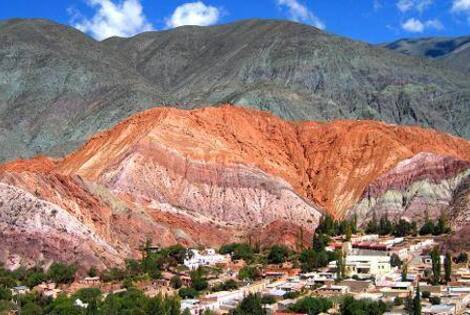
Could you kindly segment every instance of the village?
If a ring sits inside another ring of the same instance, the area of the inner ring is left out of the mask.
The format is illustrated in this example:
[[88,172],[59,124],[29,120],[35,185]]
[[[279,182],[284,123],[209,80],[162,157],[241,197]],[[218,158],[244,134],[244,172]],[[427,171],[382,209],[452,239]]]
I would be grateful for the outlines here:
[[[241,313],[236,311],[248,298],[254,299],[250,303],[259,304],[263,314],[273,315],[294,314],[356,314],[347,308],[366,307],[371,311],[362,314],[436,314],[441,315],[470,314],[470,271],[466,252],[455,255],[440,253],[434,235],[409,235],[401,236],[372,234],[345,227],[345,233],[326,233],[328,224],[323,221],[323,225],[318,228],[311,247],[298,254],[283,246],[275,245],[263,251],[244,243],[227,244],[216,250],[211,248],[187,249],[181,246],[162,249],[149,243],[143,248],[142,261],[129,261],[125,271],[116,268],[99,274],[93,269],[84,277],[71,276],[69,281],[38,280],[34,286],[18,285],[10,287],[12,302],[17,305],[23,304],[22,297],[34,294],[53,301],[63,299],[79,314],[94,314],[89,308],[97,307],[94,298],[104,303],[114,296],[123,296],[136,289],[149,299],[175,297],[183,314],[259,314],[255,311]],[[58,268],[58,275],[64,278],[68,270]],[[152,273],[157,265],[158,271]],[[67,314],[58,312],[53,314]]]

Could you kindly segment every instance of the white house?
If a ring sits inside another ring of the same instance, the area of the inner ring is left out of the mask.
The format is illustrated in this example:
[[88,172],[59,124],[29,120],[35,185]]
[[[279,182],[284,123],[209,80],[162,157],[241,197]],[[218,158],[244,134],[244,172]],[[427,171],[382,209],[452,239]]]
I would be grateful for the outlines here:
[[[362,255],[346,255],[345,269],[347,276],[360,275],[374,275],[378,276],[383,275],[389,273],[392,269],[390,263],[390,256]],[[329,264],[329,268],[336,268],[336,261],[334,261]]]
[[208,249],[201,251],[194,249],[190,249],[190,252],[188,256],[184,261],[184,265],[191,270],[197,269],[201,266],[208,266],[217,264],[222,263],[226,263],[230,258],[227,256],[221,255],[216,253],[214,249]]

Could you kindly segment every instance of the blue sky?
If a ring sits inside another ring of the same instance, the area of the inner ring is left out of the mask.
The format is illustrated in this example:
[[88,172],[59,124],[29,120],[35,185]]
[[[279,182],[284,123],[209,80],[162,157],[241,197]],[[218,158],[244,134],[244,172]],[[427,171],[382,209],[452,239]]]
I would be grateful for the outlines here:
[[470,34],[470,0],[287,0],[149,0],[49,0],[45,1],[33,0],[9,0],[0,2],[0,19],[36,17],[46,18],[76,27],[98,39],[102,39],[113,35],[128,36],[147,30],[160,30],[188,24],[197,25],[209,25],[220,24],[247,18],[269,18],[293,20],[313,25],[339,35],[374,43],[390,41],[400,38],[436,36],[453,36]]

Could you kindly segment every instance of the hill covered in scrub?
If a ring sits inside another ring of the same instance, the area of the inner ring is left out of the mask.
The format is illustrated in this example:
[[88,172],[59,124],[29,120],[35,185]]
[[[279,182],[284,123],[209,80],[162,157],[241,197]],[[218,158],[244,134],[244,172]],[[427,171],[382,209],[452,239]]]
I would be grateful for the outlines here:
[[468,76],[440,62],[404,55],[382,47],[378,47],[336,36],[307,25],[284,21],[268,20],[247,20],[221,26],[201,27],[186,26],[164,31],[143,33],[130,38],[113,38],[99,42],[73,28],[45,20],[27,20],[15,19],[0,22],[0,155],[2,161],[41,154],[60,156],[73,150],[98,131],[108,128],[136,112],[162,104],[186,109],[227,103],[270,111],[287,120],[373,119],[398,124],[411,124],[438,129],[464,137],[470,138],[469,114],[470,80]]

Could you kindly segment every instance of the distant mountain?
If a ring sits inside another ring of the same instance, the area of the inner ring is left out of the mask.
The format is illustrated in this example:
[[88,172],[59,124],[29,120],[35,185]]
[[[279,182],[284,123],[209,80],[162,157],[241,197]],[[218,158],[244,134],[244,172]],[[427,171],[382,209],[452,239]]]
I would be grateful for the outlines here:
[[374,119],[399,124],[414,124],[444,130],[470,139],[470,77],[444,64],[396,53],[382,47],[377,47],[332,35],[310,26],[284,21],[262,20],[248,20],[226,25],[210,27],[182,27],[165,31],[144,33],[131,38],[111,38],[103,42],[98,42],[73,28],[42,20],[9,20],[0,22],[0,145],[0,160],[31,156],[39,153],[60,156],[72,150],[97,131],[111,126],[129,115],[147,108],[166,104],[181,108],[209,106],[225,102],[271,111],[282,118],[300,120],[327,120],[339,118]]
[[460,217],[451,221],[455,230],[462,228],[458,223],[468,220],[467,198],[455,202],[452,196],[469,196],[465,184],[470,174],[470,141],[428,129],[391,125],[373,121],[296,122],[284,121],[269,113],[226,105],[189,111],[170,108],[155,108],[134,115],[106,131],[97,134],[83,146],[63,159],[36,158],[31,160],[10,162],[0,166],[0,261],[11,265],[46,264],[53,260],[73,262],[87,270],[91,266],[102,268],[120,264],[128,257],[140,257],[139,246],[149,238],[163,246],[179,243],[189,246],[216,246],[235,241],[248,241],[265,246],[282,243],[294,248],[311,243],[312,233],[323,213],[327,212],[339,218],[357,213],[363,226],[375,211],[379,218],[387,213],[394,218],[409,218],[422,223],[427,213],[431,219],[461,203],[456,210],[449,210],[449,218]]
[[434,37],[418,39],[403,39],[384,45],[385,48],[391,49],[404,54],[415,56],[431,58],[440,60],[444,63],[457,70],[462,71],[467,74],[470,74],[470,36],[466,36],[464,37]]

